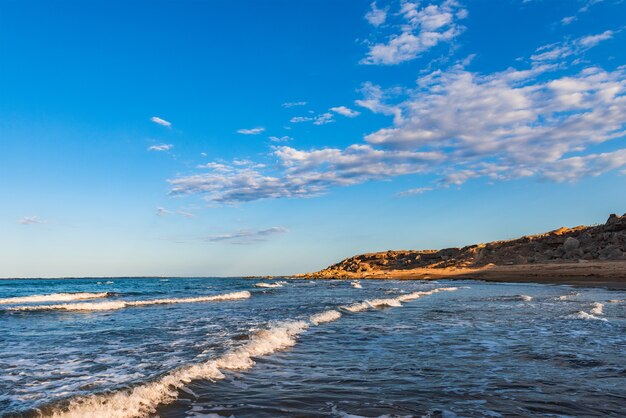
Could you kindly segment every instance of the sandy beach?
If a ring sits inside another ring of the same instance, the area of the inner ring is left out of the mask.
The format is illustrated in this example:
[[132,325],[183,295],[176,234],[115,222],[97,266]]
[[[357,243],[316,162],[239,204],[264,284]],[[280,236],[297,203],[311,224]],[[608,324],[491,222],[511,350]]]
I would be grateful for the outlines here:
[[344,272],[340,278],[345,279],[400,279],[405,280],[444,279],[463,280],[470,279],[494,282],[535,283],[569,285],[587,287],[601,287],[619,290],[626,289],[626,261],[596,261],[595,262],[573,263],[552,263],[528,265],[506,265],[502,266],[490,265],[478,268],[459,268],[455,267],[443,268],[420,268],[405,270],[398,270],[354,273]]

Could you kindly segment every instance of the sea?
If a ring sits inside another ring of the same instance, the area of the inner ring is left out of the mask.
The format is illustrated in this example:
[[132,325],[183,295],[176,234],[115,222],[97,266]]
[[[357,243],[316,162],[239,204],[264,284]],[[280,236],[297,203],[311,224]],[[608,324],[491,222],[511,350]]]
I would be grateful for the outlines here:
[[0,280],[0,417],[206,417],[490,417],[535,416],[555,417],[626,416],[626,292],[555,285],[493,283],[474,281],[316,280],[229,278],[89,278],[82,279]]

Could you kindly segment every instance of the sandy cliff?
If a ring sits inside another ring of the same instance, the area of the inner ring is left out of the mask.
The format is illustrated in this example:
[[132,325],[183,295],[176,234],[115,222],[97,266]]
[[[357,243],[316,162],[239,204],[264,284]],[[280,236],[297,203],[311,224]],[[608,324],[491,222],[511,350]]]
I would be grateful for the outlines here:
[[522,237],[517,239],[438,250],[409,250],[369,253],[351,257],[318,272],[300,275],[309,278],[452,278],[472,278],[508,281],[545,281],[576,284],[592,283],[622,288],[626,283],[626,215],[620,216],[612,214],[605,224],[594,226],[579,226],[572,228],[562,228],[542,234]]

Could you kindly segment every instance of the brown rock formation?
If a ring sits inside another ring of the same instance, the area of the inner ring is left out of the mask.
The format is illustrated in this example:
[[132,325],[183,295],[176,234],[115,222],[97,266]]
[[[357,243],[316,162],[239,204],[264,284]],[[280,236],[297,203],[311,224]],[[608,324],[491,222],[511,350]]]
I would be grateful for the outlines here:
[[592,263],[604,261],[626,261],[626,215],[620,216],[612,214],[605,224],[596,226],[579,226],[572,228],[562,228],[542,234],[522,237],[518,239],[466,246],[462,248],[450,248],[439,250],[415,250],[391,251],[363,254],[348,258],[321,271],[299,276],[309,278],[399,277],[407,278],[410,271],[425,270],[436,272],[464,270],[469,271],[476,271],[497,266],[528,266],[530,270],[537,270],[537,265],[547,265],[575,263]]

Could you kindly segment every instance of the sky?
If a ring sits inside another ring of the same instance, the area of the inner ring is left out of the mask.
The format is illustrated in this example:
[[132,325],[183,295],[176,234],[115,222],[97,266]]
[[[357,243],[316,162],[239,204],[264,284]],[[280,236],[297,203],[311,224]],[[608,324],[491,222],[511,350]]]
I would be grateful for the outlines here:
[[626,0],[596,0],[292,1],[32,1],[0,0],[0,277],[197,276],[277,275],[316,271],[353,254],[394,249],[435,249],[511,238],[568,226],[603,223],[610,213],[626,213]]

